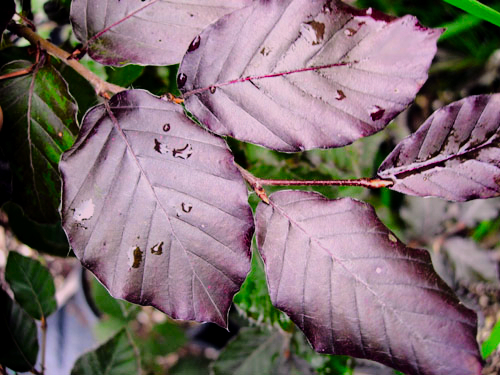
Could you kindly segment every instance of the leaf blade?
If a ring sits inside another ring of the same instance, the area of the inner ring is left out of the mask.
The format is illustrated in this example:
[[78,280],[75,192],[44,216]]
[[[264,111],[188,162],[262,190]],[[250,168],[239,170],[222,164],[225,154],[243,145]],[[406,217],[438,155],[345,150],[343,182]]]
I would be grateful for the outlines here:
[[[30,74],[0,82],[0,102],[5,116],[0,145],[11,165],[13,176],[13,200],[22,206],[26,214],[32,219],[39,222],[53,223],[59,220],[57,209],[59,205],[60,189],[60,179],[57,167],[61,153],[71,146],[78,132],[76,119],[77,107],[69,91],[66,83],[57,70],[49,64],[36,69]],[[6,73],[32,67],[29,61],[19,60],[5,65],[0,72]]]
[[480,198],[490,198],[500,195],[500,178],[498,140],[500,117],[500,94],[467,97],[435,111],[413,134],[401,141],[380,166],[377,173],[380,177],[392,179],[395,183],[389,188],[409,195],[426,196],[435,196],[454,201],[464,201]]
[[37,357],[39,349],[37,335],[37,328],[34,320],[16,303],[11,299],[3,289],[0,289],[0,300],[3,307],[0,311],[0,331],[2,339],[0,343],[0,363],[10,368],[15,371],[29,371],[35,367]]
[[64,154],[60,166],[63,177],[63,198],[62,209],[63,225],[75,253],[82,263],[93,272],[114,296],[135,303],[154,306],[175,318],[214,322],[225,327],[227,323],[227,313],[233,296],[239,288],[250,268],[250,241],[253,231],[253,219],[247,200],[247,190],[224,141],[193,124],[184,114],[181,107],[140,90],[129,90],[113,97],[108,108],[99,105],[87,114],[80,136],[73,148]]
[[8,256],[5,274],[6,279],[14,293],[16,301],[20,304],[29,315],[38,320],[46,318],[57,309],[57,304],[55,298],[55,286],[52,276],[48,270],[38,261],[22,255],[14,251],[10,251]]
[[140,2],[132,0],[123,0],[119,2],[108,0],[74,0],[71,5],[71,22],[77,38],[88,47],[89,55],[98,62],[107,65],[121,66],[132,63],[142,65],[169,65],[179,63],[184,53],[193,39],[204,27],[225,14],[249,4],[251,0],[232,0],[231,2],[218,0],[205,1],[203,5],[195,4],[185,0],[179,0],[164,2],[157,0],[151,0]]
[[340,147],[379,131],[412,101],[416,93],[427,78],[427,70],[436,50],[435,42],[442,31],[423,28],[413,16],[395,19],[372,10],[361,11],[338,2],[288,1],[255,2],[252,6],[231,13],[205,29],[197,38],[197,46],[186,53],[179,70],[178,85],[184,96],[186,107],[207,127],[218,134],[229,136],[277,150],[290,152],[318,148]]
[[72,375],[115,375],[140,373],[139,357],[135,347],[126,330],[123,329],[102,345],[95,350],[81,356],[76,362],[71,372]]
[[238,332],[238,336],[228,344],[216,361],[211,364],[211,374],[216,375],[232,374],[236,375],[255,374],[313,374],[312,370],[305,360],[299,358],[294,354],[290,352],[290,348],[291,334],[277,330],[268,331],[260,328],[243,328]]
[[[274,305],[287,313],[304,332],[316,351],[323,353],[343,354],[375,360],[409,374],[479,374],[481,366],[476,340],[476,319],[473,313],[462,306],[447,286],[434,272],[427,251],[406,248],[377,218],[372,208],[366,204],[350,199],[330,201],[317,193],[282,191],[271,195],[271,206],[259,205],[256,215],[256,233],[260,251],[265,262],[270,294]],[[447,324],[443,324],[441,316],[446,316]]]

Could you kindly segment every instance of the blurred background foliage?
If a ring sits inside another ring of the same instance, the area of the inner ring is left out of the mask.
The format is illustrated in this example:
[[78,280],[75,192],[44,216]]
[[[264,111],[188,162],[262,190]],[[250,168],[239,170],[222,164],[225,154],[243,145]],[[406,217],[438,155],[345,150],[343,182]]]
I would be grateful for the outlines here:
[[[8,203],[1,208],[0,267],[5,265],[8,249],[15,249],[38,259],[42,258],[54,277],[57,291],[76,295],[81,287],[92,318],[87,319],[94,346],[105,342],[126,328],[137,349],[144,374],[225,374],[241,353],[252,356],[259,366],[253,370],[303,374],[395,374],[393,370],[374,363],[338,356],[326,356],[315,353],[287,316],[272,307],[267,289],[263,265],[254,245],[251,273],[235,298],[228,331],[214,325],[175,321],[152,308],[139,307],[113,298],[93,277],[78,269],[79,265],[72,255],[60,224],[45,226],[32,222],[16,204]],[[319,150],[290,154],[277,152],[231,139],[227,140],[237,162],[258,177],[270,179],[344,179],[374,176],[379,164],[400,140],[415,130],[434,110],[463,97],[483,93],[500,92],[500,33],[498,27],[464,12],[442,1],[430,0],[359,0],[349,2],[364,8],[371,7],[395,16],[414,14],[425,27],[447,27],[438,44],[439,50],[430,71],[429,78],[412,105],[382,132],[341,149]],[[465,304],[478,313],[480,325],[478,336],[487,365],[484,374],[500,373],[500,318],[498,264],[500,257],[500,203],[498,199],[462,204],[407,197],[386,189],[372,191],[355,187],[309,187],[331,198],[350,196],[371,203],[384,223],[410,246],[427,248],[431,253],[437,271],[457,293]],[[102,78],[121,86],[148,90],[157,95],[168,93],[179,95],[175,81],[178,66],[159,67],[130,65],[122,68],[105,67],[86,57],[81,62]],[[33,1],[18,1],[18,11],[35,22],[38,33],[70,52],[79,45],[69,26],[70,0]],[[88,109],[100,101],[89,84],[64,64],[52,59],[53,64],[68,82],[71,93],[78,103],[80,120]],[[3,38],[0,54],[0,66],[15,59],[35,60],[33,52],[26,42],[13,36]],[[83,275],[82,282],[68,288],[69,276],[75,269]],[[60,310],[74,300],[61,297],[58,301]],[[500,1],[483,1],[494,9],[500,9]],[[252,193],[248,199],[254,209],[258,198]],[[0,163],[2,176],[8,173],[4,164]],[[268,194],[282,187],[267,187]],[[75,314],[68,308],[67,314]]]

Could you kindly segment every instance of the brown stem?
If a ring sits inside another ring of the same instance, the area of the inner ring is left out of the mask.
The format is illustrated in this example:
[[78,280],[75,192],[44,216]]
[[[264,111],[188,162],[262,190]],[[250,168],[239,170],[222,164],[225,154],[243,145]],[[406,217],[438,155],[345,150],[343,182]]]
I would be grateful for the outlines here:
[[31,67],[22,69],[9,73],[5,74],[0,76],[0,80],[3,80],[17,77],[25,75],[31,73],[33,70],[35,65],[34,63]]
[[125,90],[125,88],[104,81],[77,61],[70,58],[71,54],[63,50],[41,37],[27,26],[14,23],[10,23],[8,27],[10,31],[28,40],[31,44],[40,46],[40,48],[46,51],[51,55],[59,59],[72,68],[89,82],[94,88],[97,94],[105,98],[109,99],[111,94],[115,94]]
[[263,186],[322,186],[358,186],[372,189],[392,186],[395,183],[391,180],[364,178],[348,180],[281,180],[261,179],[253,175],[245,169],[238,165],[236,165],[243,177],[249,184],[259,197],[262,200],[269,205],[269,200]]
[[44,316],[42,316],[41,319],[41,328],[42,336],[41,351],[42,349],[41,356],[41,374],[43,375],[45,372],[45,366],[46,348],[47,328],[47,322]]

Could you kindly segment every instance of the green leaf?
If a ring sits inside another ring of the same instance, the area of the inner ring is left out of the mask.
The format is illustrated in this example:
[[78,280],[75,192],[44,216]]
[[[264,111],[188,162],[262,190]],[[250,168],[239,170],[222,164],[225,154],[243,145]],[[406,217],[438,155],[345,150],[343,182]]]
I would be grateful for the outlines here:
[[9,202],[1,208],[7,214],[9,226],[12,231],[19,241],[34,249],[48,254],[62,257],[66,257],[70,254],[74,254],[70,250],[69,244],[60,222],[53,224],[40,224],[33,221],[26,217],[20,207],[16,204]]
[[159,374],[164,372],[164,363],[160,360],[170,353],[172,353],[180,349],[186,345],[188,341],[185,332],[177,323],[170,320],[165,321],[165,322],[153,325],[147,336],[141,335],[135,339],[141,350],[141,362],[146,373],[151,374]]
[[[39,68],[35,67],[30,74],[0,81],[0,104],[4,113],[4,122],[0,142],[0,146],[10,163],[13,175],[13,200],[20,204],[29,217],[40,222],[55,222],[59,220],[58,208],[60,200],[60,178],[58,170],[58,164],[61,154],[73,144],[78,128],[76,121],[77,106],[69,93],[66,83],[55,69],[50,64]],[[32,67],[29,61],[14,61],[7,64],[0,70],[1,75]]]
[[126,87],[130,86],[135,80],[141,76],[145,68],[144,66],[134,65],[128,65],[120,68],[110,67],[105,67],[108,78],[107,81],[111,83],[115,84],[119,86]]
[[468,31],[472,28],[480,24],[482,20],[470,14],[463,14],[453,21],[440,26],[446,29],[439,39],[439,43],[445,40],[453,37],[466,31]]
[[272,325],[277,324],[287,331],[292,324],[288,316],[274,307],[271,302],[268,292],[263,263],[258,253],[253,250],[251,270],[242,286],[240,290],[235,296],[233,301],[239,310],[248,318],[257,322]]
[[499,26],[500,26],[500,13],[492,8],[489,7],[476,0],[443,0],[446,2],[461,9],[470,14]]
[[229,374],[238,375],[267,374],[312,374],[312,370],[305,360],[295,356],[290,350],[291,334],[276,330],[271,332],[255,328],[242,328],[235,340],[231,341],[211,367],[211,373],[214,375],[225,375]]
[[110,295],[107,289],[93,276],[91,283],[92,296],[97,307],[101,312],[110,316],[117,320],[125,323],[134,319],[139,310],[138,306],[122,300],[116,299]]
[[55,288],[53,279],[49,271],[39,262],[33,259],[24,256],[16,252],[10,251],[8,257],[5,273],[5,277],[15,295],[16,300],[31,317],[39,320],[46,317],[56,310],[57,306],[55,298]]
[[500,343],[500,319],[495,325],[493,328],[491,333],[488,339],[482,344],[481,348],[481,352],[483,359],[485,359],[493,353],[499,345]]
[[135,347],[126,330],[124,328],[108,341],[95,350],[85,354],[77,360],[71,372],[71,375],[123,375],[138,374],[140,370],[139,358]]
[[35,366],[39,348],[37,336],[37,328],[34,320],[16,303],[1,289],[0,290],[0,319],[0,364],[16,371],[22,372],[31,370]]

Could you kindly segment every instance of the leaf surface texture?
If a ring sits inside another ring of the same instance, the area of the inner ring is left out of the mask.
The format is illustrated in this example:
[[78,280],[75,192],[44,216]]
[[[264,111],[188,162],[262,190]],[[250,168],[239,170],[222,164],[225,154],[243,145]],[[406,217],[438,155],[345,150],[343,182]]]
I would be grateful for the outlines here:
[[476,339],[476,318],[474,313],[462,306],[452,292],[433,270],[429,255],[426,251],[406,247],[378,220],[372,207],[367,204],[348,198],[329,200],[317,193],[294,191],[281,191],[270,196],[271,205],[259,204],[256,214],[257,242],[265,263],[270,295],[274,305],[288,314],[301,329],[316,350],[321,353],[341,354],[374,360],[408,374],[459,375],[479,374],[481,367]]
[[113,96],[107,109],[104,105],[96,106],[85,117],[80,135],[74,147],[63,156],[60,166],[63,177],[63,198],[62,209],[63,225],[75,254],[98,278],[110,291],[113,296],[143,305],[153,305],[174,318],[213,322],[226,327],[228,310],[234,294],[238,291],[250,268],[250,242],[253,232],[253,218],[247,199],[246,187],[225,142],[194,124],[185,116],[181,107],[140,90],[131,90]]
[[[78,128],[76,120],[77,106],[68,89],[66,82],[55,68],[48,65],[34,68],[31,74],[0,81],[0,103],[5,116],[0,145],[10,163],[13,174],[13,200],[22,206],[28,217],[39,222],[53,223],[59,220],[57,209],[60,202],[60,179],[58,171],[58,164],[61,154],[71,146],[76,138]],[[0,75],[32,67],[30,61],[13,61],[0,69]]]
[[252,0],[144,0],[73,0],[71,8],[71,20],[74,32],[79,40],[87,45],[89,54],[94,59],[106,65],[121,66],[128,63],[147,65],[169,65],[179,63],[193,38],[205,27],[225,14],[249,4]]
[[379,177],[391,179],[395,182],[391,189],[406,194],[420,196],[435,196],[454,201],[465,201],[480,198],[490,198],[500,195],[500,94],[467,97],[437,110],[421,125],[417,131],[399,143],[381,165],[378,171]]
[[338,1],[285,0],[255,1],[252,6],[235,11],[209,26],[195,39],[196,43],[189,48],[181,64],[177,81],[186,101],[186,107],[207,127],[217,133],[282,151],[296,151],[318,148],[340,147],[381,130],[414,99],[415,95],[427,78],[427,70],[436,51],[436,41],[442,31],[423,28],[413,16],[394,19],[371,9],[364,11],[352,8]]

